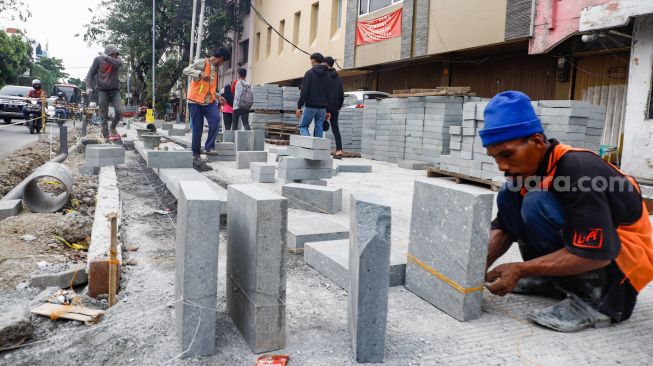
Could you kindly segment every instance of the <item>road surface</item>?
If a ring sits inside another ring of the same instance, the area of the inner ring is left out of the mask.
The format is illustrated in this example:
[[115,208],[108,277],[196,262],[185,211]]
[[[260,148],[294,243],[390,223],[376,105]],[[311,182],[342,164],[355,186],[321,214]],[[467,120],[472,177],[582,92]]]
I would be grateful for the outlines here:
[[23,125],[19,125],[9,126],[4,124],[0,124],[0,159],[8,155],[27,144],[37,141],[38,135],[36,134],[30,135],[28,128]]

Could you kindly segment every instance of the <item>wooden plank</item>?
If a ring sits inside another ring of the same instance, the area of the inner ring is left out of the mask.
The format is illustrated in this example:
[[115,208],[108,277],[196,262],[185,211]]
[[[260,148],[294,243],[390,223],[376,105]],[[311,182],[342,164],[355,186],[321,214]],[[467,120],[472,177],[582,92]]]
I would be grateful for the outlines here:
[[96,323],[105,313],[104,311],[91,309],[85,307],[47,303],[45,303],[31,310],[31,313],[48,317],[54,320],[59,318],[64,319],[80,321],[87,323]]
[[500,184],[493,181],[476,177],[469,176],[464,174],[456,173],[445,171],[435,167],[431,167],[427,169],[427,177],[452,177],[456,183],[460,184],[465,183],[473,183],[480,184],[488,186],[493,191],[498,191],[501,186]]

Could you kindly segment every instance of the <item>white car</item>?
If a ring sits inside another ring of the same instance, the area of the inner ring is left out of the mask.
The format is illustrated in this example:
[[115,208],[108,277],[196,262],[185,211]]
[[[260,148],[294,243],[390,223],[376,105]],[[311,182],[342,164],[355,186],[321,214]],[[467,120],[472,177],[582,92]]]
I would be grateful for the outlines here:
[[351,92],[345,92],[344,108],[364,108],[364,101],[370,99],[377,99],[375,100],[384,99],[390,97],[390,94],[382,92],[374,91],[355,91]]

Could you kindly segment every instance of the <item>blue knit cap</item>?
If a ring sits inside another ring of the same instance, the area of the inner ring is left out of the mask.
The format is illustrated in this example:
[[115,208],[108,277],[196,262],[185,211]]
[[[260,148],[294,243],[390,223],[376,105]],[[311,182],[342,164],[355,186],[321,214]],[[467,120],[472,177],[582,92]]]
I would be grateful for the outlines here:
[[507,91],[498,94],[492,98],[486,107],[484,113],[484,128],[479,133],[484,147],[495,144],[530,136],[535,134],[544,132],[540,119],[536,115],[530,99],[526,94],[518,91]]

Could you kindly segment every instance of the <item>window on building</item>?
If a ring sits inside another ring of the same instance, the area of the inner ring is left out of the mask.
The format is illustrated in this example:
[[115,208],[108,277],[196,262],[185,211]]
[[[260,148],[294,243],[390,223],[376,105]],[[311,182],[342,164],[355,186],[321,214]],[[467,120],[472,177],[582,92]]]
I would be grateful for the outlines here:
[[331,36],[333,37],[337,31],[341,28],[342,18],[342,0],[332,0],[331,25]]
[[239,56],[240,54],[239,62],[240,66],[247,64],[249,61],[249,40],[245,40],[241,42],[240,43]]
[[360,2],[359,15],[364,15],[384,8],[400,2],[404,0],[361,0]]
[[255,36],[254,53],[254,60],[255,62],[259,62],[260,44],[261,35],[260,32],[257,32]]
[[316,2],[312,4],[311,11],[311,20],[310,27],[309,44],[313,44],[317,37],[319,27],[318,22],[319,24],[319,2]]
[[[293,35],[292,42],[294,45],[298,45],[299,43],[300,21],[301,23],[301,12],[297,12],[294,14]],[[297,51],[297,48],[294,48],[293,51]]]
[[279,36],[278,45],[278,54],[282,54],[285,44],[285,40],[282,38],[285,37],[285,19],[280,21],[278,30],[279,32],[283,37]]
[[270,57],[271,53],[272,34],[272,28],[270,27],[267,28],[266,47],[266,59]]

